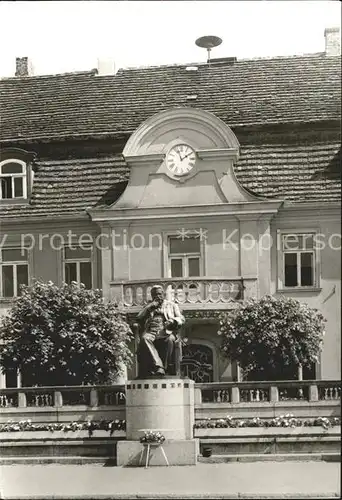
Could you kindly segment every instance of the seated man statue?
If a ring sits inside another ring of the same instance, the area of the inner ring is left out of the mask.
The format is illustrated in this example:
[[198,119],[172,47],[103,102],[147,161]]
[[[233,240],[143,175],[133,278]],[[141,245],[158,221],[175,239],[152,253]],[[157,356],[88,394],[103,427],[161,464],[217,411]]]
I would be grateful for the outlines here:
[[165,300],[163,288],[158,285],[154,285],[151,290],[151,295],[152,299],[142,310],[137,317],[140,328],[140,341],[138,346],[137,355],[139,370],[138,378],[147,378],[151,376],[162,377],[166,374],[171,375],[175,375],[175,342],[178,340],[177,335],[177,330],[184,324],[185,320],[178,307],[174,302]]

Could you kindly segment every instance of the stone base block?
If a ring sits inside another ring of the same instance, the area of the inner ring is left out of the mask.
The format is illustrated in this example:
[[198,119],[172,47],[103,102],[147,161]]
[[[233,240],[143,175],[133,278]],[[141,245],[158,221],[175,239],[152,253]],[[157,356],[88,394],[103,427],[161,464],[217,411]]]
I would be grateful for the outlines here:
[[[169,440],[164,442],[162,446],[170,466],[175,465],[196,465],[199,452],[199,439],[193,439],[191,440]],[[117,446],[117,466],[138,466],[145,467],[146,459],[147,447],[142,444],[138,441],[118,441]],[[160,447],[152,446],[150,451],[149,466],[167,466],[165,458]],[[143,455],[141,461],[141,454],[143,450]]]

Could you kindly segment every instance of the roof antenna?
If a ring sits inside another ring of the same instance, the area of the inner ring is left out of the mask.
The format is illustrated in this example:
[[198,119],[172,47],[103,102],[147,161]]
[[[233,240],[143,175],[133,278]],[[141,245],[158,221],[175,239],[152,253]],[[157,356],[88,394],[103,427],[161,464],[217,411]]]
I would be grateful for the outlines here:
[[207,63],[210,65],[210,52],[214,47],[218,46],[222,43],[222,39],[216,36],[202,36],[195,41],[196,45],[200,47],[205,48],[207,49],[208,55]]

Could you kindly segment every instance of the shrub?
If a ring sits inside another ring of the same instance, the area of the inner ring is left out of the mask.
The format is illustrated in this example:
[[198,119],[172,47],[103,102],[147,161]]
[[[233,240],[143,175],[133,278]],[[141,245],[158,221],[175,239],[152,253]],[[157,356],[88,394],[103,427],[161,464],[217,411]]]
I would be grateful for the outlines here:
[[104,303],[100,290],[88,290],[82,285],[75,283],[57,286],[51,282],[45,283],[36,280],[32,287],[26,286],[22,287],[22,292],[5,318],[0,331],[0,340],[5,344],[0,354],[1,370],[20,369],[25,385],[66,385],[99,384],[108,382],[112,376],[122,370],[122,364],[129,365],[132,357],[128,344],[133,336],[124,315],[114,303]]
[[259,300],[253,299],[248,300],[235,310],[221,314],[220,319],[220,327],[218,333],[222,337],[221,347],[222,353],[232,361],[237,361],[245,373],[262,371],[268,379],[278,374],[288,367],[309,366],[318,361],[318,356],[322,346],[325,320],[320,312],[293,298],[265,296]]

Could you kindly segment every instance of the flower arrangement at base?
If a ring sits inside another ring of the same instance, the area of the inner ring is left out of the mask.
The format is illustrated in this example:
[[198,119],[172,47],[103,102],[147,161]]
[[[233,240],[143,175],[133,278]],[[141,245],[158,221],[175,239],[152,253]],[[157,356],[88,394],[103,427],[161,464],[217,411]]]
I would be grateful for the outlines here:
[[144,444],[150,444],[152,443],[161,444],[165,441],[165,437],[161,432],[157,431],[145,431],[143,436],[140,438],[140,442]]

